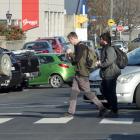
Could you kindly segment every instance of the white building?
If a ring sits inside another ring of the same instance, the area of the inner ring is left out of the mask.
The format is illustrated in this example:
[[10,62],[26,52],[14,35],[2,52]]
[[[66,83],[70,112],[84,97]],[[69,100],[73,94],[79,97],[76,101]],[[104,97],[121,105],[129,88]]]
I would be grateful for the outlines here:
[[26,41],[34,40],[38,38],[39,37],[58,36],[64,35],[64,16],[65,12],[64,5],[64,0],[0,0],[0,22],[5,22],[5,24],[7,20],[6,17],[7,10],[8,11],[12,14],[12,16],[11,20],[13,24],[19,25],[25,30],[27,39]]

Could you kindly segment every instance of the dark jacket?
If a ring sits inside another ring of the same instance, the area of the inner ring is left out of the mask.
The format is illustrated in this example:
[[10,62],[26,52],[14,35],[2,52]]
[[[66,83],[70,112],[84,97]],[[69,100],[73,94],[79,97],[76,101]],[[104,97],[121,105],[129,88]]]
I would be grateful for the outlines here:
[[100,71],[100,75],[102,79],[105,79],[116,78],[120,75],[121,71],[117,65],[116,62],[116,57],[117,59],[116,53],[113,47],[109,46],[104,46],[101,51],[101,64],[100,69],[101,67]]
[[89,76],[89,72],[90,73],[88,68],[86,66],[86,58],[85,60],[87,53],[87,49],[85,45],[83,43],[79,42],[78,44],[74,46],[74,51],[75,51],[72,61],[73,59],[72,64],[74,64],[76,67],[76,74],[78,75],[85,76]]

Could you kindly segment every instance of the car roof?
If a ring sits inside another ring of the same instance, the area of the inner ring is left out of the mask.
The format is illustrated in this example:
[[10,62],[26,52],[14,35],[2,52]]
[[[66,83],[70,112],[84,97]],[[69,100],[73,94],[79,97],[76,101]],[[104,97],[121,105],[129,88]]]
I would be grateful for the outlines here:
[[59,39],[56,37],[45,37],[41,38],[38,38],[37,41],[50,39]]
[[34,55],[41,56],[55,56],[66,55],[63,53],[37,53]]
[[39,40],[35,41],[30,41],[25,43],[25,44],[32,43],[45,42],[49,43],[47,42],[49,41],[42,40]]

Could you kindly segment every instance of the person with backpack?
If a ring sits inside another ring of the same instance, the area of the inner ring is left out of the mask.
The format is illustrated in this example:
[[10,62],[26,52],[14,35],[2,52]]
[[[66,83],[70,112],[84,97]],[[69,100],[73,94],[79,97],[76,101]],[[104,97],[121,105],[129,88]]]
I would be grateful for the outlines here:
[[76,33],[74,32],[70,32],[67,37],[71,44],[74,45],[74,54],[70,53],[72,52],[67,51],[67,55],[70,60],[75,67],[75,71],[76,71],[74,78],[73,77],[72,89],[70,97],[68,112],[65,113],[64,116],[69,117],[73,116],[76,110],[76,107],[77,97],[80,92],[81,89],[85,95],[98,107],[99,111],[98,117],[102,117],[103,115],[106,111],[106,109],[96,96],[94,92],[91,92],[90,88],[89,77],[89,73],[90,73],[89,69],[88,69],[86,64],[87,52],[87,46],[85,46],[85,44],[78,40],[78,37]]
[[105,117],[118,117],[118,106],[117,101],[116,88],[116,84],[117,78],[121,73],[121,71],[116,62],[117,58],[117,55],[115,50],[114,47],[111,46],[111,37],[109,33],[107,32],[102,34],[101,33],[100,40],[100,45],[102,46],[101,55],[101,59],[100,61],[96,63],[100,68],[100,75],[102,79],[101,87],[101,91],[105,98],[107,100],[111,110],[107,113],[106,113]]

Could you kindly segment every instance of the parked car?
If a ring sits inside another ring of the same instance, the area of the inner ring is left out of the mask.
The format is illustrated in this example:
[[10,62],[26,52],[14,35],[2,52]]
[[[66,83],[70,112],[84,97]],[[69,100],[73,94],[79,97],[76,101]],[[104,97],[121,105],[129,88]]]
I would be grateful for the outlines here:
[[53,53],[53,51],[52,47],[48,41],[47,41],[39,40],[41,41],[36,41],[28,42],[24,44],[23,49],[33,50],[39,53]]
[[121,50],[126,53],[128,52],[128,46],[126,42],[121,40],[113,40],[112,42],[112,46],[117,47]]
[[67,42],[65,38],[62,36],[56,36],[53,38],[57,38],[60,42],[63,47],[63,52],[65,52],[70,46],[69,42]]
[[[121,72],[122,74],[118,77],[117,82],[116,92],[117,94],[118,102],[123,103],[136,103],[136,105],[139,109],[140,107],[140,73],[140,48],[138,48],[132,51],[127,54],[128,58],[128,66],[121,70]],[[99,69],[91,73],[89,78],[91,87],[92,90],[96,91],[96,92],[99,97],[99,98],[103,99],[103,97],[100,91],[100,87],[101,81],[102,80],[99,75]]]
[[[27,79],[32,77],[31,75],[33,71],[36,72],[40,71],[39,70],[39,68],[35,69],[32,71],[22,70],[26,67],[24,66],[23,65],[23,61],[21,59],[19,60],[16,55],[12,52],[5,49],[1,49],[0,54],[0,91],[9,92],[11,90],[15,90],[22,91],[22,90],[26,83]],[[30,57],[30,60],[29,60],[27,56],[26,57],[26,66],[28,66],[29,64],[30,63],[30,67],[32,67],[34,65],[34,67],[38,67],[39,65],[39,61],[37,65],[35,65],[29,62],[34,57]],[[29,76],[27,78],[27,72]],[[38,58],[37,59],[38,61]]]
[[41,74],[37,77],[31,80],[29,80],[29,85],[32,86],[37,86],[41,85],[50,84],[52,87],[57,88],[61,87],[64,84],[62,83],[67,83],[71,82],[73,77],[75,73],[74,66],[66,59],[64,54],[35,54],[38,56],[40,63],[40,71],[38,72]]
[[40,38],[36,40],[38,41],[42,41],[40,40],[48,41],[51,45],[54,53],[63,53],[63,47],[58,39],[59,38],[50,37],[46,37],[48,38]]
[[39,60],[37,56],[34,54],[36,54],[35,51],[31,51],[30,49],[30,51],[26,50],[16,50],[18,51],[13,51],[13,52],[15,56],[16,60],[20,62],[21,70],[22,74],[23,72],[24,78],[24,83],[26,82],[27,85],[28,79],[32,79],[37,76],[38,76],[39,72]]
[[136,38],[130,42],[129,45],[131,49],[132,49],[140,47],[140,38]]
[[86,40],[88,41],[83,41],[85,44],[86,45],[91,48],[91,49],[95,51],[95,47],[92,40]]

